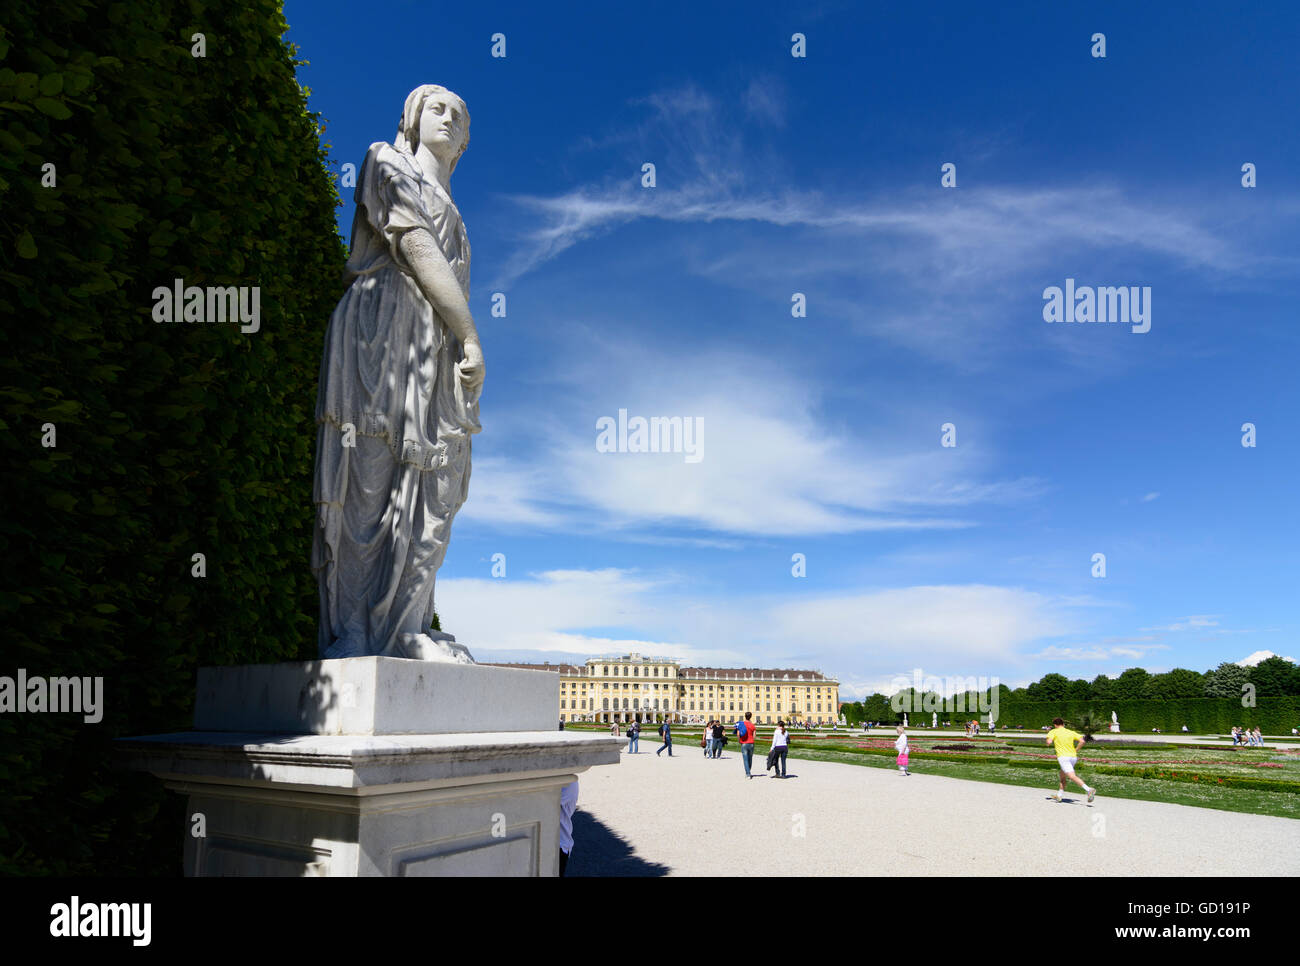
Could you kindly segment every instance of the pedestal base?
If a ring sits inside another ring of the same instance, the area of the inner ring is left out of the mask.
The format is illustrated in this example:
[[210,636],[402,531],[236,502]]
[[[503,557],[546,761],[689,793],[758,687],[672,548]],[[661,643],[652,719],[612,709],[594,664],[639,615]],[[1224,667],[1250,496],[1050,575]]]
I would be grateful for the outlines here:
[[[561,789],[592,765],[618,763],[621,743],[611,736],[552,731],[409,732],[423,720],[450,726],[447,707],[420,706],[451,684],[475,684],[473,695],[458,691],[453,703],[471,708],[480,728],[487,721],[497,671],[506,672],[501,691],[523,702],[501,712],[502,721],[555,717],[559,675],[511,669],[464,667],[394,659],[358,658],[300,664],[204,670],[196,716],[206,727],[201,731],[123,739],[118,742],[126,766],[158,775],[172,789],[188,796],[185,873],[192,876],[233,875],[303,876],[557,875]],[[310,713],[299,714],[267,696],[285,694],[287,686],[312,700],[298,703]],[[266,732],[215,730],[224,719],[243,729],[268,721],[293,730]],[[539,682],[517,678],[521,674],[540,676]],[[404,733],[381,734],[387,725]],[[338,734],[349,726],[364,733]],[[304,733],[312,726],[328,733]]]

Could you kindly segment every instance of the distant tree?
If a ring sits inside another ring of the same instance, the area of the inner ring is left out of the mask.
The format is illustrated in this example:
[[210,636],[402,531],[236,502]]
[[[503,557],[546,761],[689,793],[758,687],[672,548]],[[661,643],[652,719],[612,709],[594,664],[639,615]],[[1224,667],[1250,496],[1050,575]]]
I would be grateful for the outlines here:
[[874,693],[863,701],[863,721],[892,722],[896,719],[889,702],[889,698],[879,693]]
[[1067,690],[1067,699],[1071,700],[1086,701],[1092,699],[1092,688],[1088,681],[1081,679],[1077,679],[1069,682]]
[[1181,668],[1175,668],[1168,672],[1151,676],[1148,690],[1151,698],[1165,700],[1203,697],[1206,678],[1199,672]]
[[1093,679],[1090,685],[1091,691],[1091,699],[1101,701],[1109,701],[1114,700],[1116,696],[1114,690],[1114,680],[1105,675],[1099,675]]
[[1131,668],[1125,670],[1114,682],[1112,694],[1113,698],[1119,700],[1137,700],[1149,697],[1147,690],[1151,675],[1143,668]]
[[1242,685],[1250,681],[1250,670],[1233,662],[1223,662],[1213,671],[1209,673],[1204,692],[1207,697],[1232,698],[1240,698],[1242,694]]
[[1284,658],[1275,655],[1261,662],[1249,671],[1249,682],[1255,685],[1257,696],[1280,696],[1288,693],[1288,687],[1297,666]]
[[1060,702],[1067,698],[1070,682],[1065,676],[1058,673],[1049,673],[1037,682],[1029,685],[1026,690],[1032,700],[1051,702]]

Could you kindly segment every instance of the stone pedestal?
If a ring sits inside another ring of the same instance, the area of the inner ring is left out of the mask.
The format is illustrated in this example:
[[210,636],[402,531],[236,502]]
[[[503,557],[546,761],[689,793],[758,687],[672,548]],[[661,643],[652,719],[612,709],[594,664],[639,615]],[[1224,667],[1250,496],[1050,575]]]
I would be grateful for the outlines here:
[[619,762],[621,742],[609,736],[557,731],[558,675],[546,672],[371,657],[200,670],[193,732],[120,739],[119,749],[128,767],[152,772],[189,799],[185,865],[186,875],[332,875],[336,876],[557,875],[560,789],[588,767]]

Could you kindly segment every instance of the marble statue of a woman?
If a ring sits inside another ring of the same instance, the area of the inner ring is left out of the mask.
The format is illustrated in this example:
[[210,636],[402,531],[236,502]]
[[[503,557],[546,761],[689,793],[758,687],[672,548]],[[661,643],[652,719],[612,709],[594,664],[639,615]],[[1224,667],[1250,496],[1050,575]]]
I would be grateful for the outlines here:
[[313,497],[317,512],[312,561],[320,589],[319,653],[322,658],[376,655],[473,664],[469,651],[448,635],[432,630],[435,577],[446,553],[453,519],[468,494],[471,436],[480,431],[478,404],[485,366],[476,326],[468,308],[470,248],[463,223],[450,194],[449,179],[469,139],[469,116],[462,98],[440,86],[424,85],[409,93],[395,142],[371,144],[358,180],[347,289],[330,318],[321,370],[316,413],[318,433]]

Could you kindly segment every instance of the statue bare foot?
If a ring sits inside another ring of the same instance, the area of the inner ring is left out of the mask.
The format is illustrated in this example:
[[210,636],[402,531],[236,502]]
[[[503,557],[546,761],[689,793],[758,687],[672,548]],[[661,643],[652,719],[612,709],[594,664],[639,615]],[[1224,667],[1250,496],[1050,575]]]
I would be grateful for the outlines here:
[[457,644],[453,635],[431,630],[420,634],[402,634],[399,639],[393,655],[416,660],[463,664],[471,665],[476,663],[466,646]]

